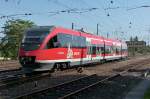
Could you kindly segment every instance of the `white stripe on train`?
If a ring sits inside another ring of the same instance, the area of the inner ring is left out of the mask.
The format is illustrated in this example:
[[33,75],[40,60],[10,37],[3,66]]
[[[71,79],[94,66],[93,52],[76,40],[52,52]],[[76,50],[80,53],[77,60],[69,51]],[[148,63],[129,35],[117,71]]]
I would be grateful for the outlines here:
[[[96,60],[100,59],[101,60],[104,58],[102,57],[93,57],[91,58],[84,58],[80,59],[82,58],[72,59],[67,59],[53,60],[36,60],[36,62],[41,63],[48,63],[61,62],[77,62],[82,60],[83,61],[87,61]],[[115,58],[113,59],[121,58],[121,55],[117,55],[119,56],[105,56],[106,61],[108,59],[112,59]]]

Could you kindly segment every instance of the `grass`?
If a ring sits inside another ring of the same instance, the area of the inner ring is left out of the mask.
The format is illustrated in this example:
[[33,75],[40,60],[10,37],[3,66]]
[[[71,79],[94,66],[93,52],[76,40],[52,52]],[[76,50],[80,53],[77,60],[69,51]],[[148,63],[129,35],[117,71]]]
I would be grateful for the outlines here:
[[144,95],[144,99],[150,99],[150,88],[149,88]]

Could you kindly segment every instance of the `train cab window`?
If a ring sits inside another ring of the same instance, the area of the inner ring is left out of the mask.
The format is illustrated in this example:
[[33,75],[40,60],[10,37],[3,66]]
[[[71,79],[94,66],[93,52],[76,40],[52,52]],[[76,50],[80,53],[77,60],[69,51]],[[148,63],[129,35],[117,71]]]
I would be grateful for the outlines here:
[[52,48],[56,48],[60,47],[60,44],[58,40],[57,41],[57,36],[53,36],[55,37],[51,38],[47,44],[47,48],[49,49]]

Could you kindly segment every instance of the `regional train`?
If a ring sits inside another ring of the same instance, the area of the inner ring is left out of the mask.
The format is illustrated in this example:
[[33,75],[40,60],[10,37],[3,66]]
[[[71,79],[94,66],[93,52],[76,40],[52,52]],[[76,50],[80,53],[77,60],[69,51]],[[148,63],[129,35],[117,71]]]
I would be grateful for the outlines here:
[[19,60],[25,73],[30,73],[36,71],[52,71],[55,69],[66,68],[76,66],[80,66],[82,65],[106,61],[110,60],[114,60],[118,59],[127,58],[128,54],[127,48],[127,44],[124,42],[119,40],[104,38],[105,37],[95,35],[81,31],[72,30],[70,29],[66,29],[61,27],[49,26],[37,26],[29,29],[25,31],[19,50]]

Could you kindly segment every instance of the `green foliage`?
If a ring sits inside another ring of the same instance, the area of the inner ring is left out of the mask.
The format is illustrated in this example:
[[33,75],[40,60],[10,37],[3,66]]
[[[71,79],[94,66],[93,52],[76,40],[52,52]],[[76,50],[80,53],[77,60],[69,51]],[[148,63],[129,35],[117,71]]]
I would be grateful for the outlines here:
[[131,40],[130,44],[132,44],[132,46],[128,48],[129,57],[130,56],[134,56],[139,54],[143,54],[141,55],[145,54],[149,54],[150,52],[150,46],[143,45],[143,47],[135,47],[139,45],[135,45],[138,44],[136,43],[141,41],[139,41],[137,36],[134,37],[130,37],[130,42]]
[[149,46],[145,46],[147,47],[144,47],[140,49],[137,50],[137,52],[143,54],[150,53],[150,47]]
[[5,58],[9,57],[13,59],[16,59],[17,57],[17,56],[19,45],[21,41],[24,31],[28,28],[33,26],[34,24],[33,22],[25,20],[18,19],[16,20],[10,20],[5,23],[4,32],[5,36],[0,42],[1,46],[0,44],[1,56],[3,57],[7,57]]

